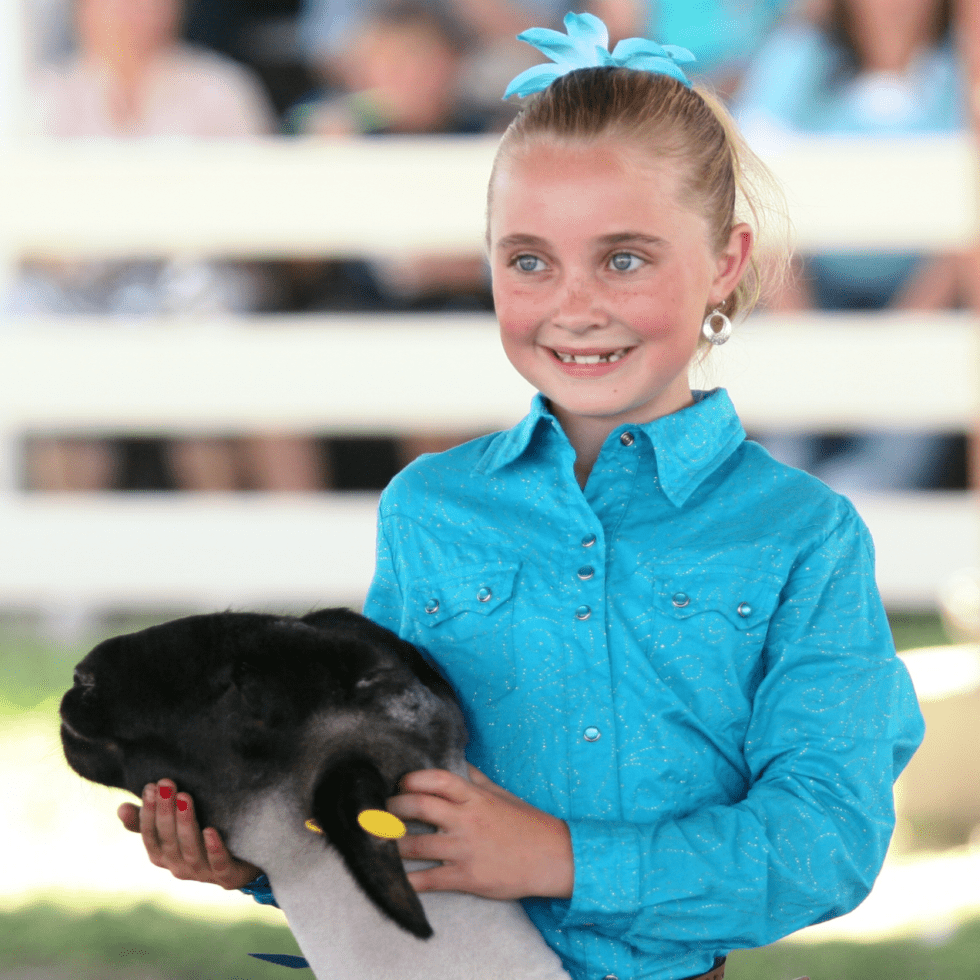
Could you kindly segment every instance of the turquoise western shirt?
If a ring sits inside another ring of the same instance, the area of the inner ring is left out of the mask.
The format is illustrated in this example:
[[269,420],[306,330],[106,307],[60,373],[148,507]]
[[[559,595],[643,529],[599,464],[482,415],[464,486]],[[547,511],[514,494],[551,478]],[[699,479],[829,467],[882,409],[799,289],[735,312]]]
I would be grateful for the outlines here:
[[923,737],[923,723],[908,674],[898,658],[874,580],[872,539],[850,502],[807,474],[778,463],[746,436],[724,389],[695,393],[695,405],[646,424],[621,426],[609,435],[583,492],[573,476],[574,451],[541,394],[517,427],[417,461],[395,478],[380,500],[377,570],[363,612],[425,650],[457,690],[471,734],[467,758],[492,779],[535,806],[568,821],[574,855],[574,891],[570,900],[526,898],[524,907],[576,980],[674,980],[703,972],[732,949],[767,944],[800,928],[847,912],[862,902],[879,872],[894,824],[892,785]]

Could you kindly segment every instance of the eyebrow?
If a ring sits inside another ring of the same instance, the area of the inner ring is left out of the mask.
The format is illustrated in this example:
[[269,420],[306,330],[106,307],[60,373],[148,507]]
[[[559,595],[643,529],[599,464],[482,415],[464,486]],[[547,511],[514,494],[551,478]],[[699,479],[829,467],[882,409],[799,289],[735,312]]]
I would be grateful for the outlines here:
[[[633,231],[625,231],[602,236],[595,240],[601,245],[607,247],[628,243],[637,243],[657,247],[668,245],[666,239]],[[547,241],[537,236],[526,234],[514,234],[505,237],[498,242],[496,248],[506,250],[517,247],[541,248],[547,246]]]

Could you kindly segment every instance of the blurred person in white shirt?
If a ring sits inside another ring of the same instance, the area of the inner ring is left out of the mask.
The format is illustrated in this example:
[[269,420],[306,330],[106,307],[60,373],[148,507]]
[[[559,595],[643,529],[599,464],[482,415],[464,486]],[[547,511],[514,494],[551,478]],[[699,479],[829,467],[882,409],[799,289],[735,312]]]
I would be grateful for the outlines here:
[[[259,80],[246,68],[224,56],[182,43],[180,34],[183,0],[74,0],[76,48],[66,59],[37,68],[31,80],[31,131],[35,136],[68,139],[245,139],[269,136],[276,128],[273,111]],[[226,315],[253,312],[263,303],[263,281],[255,269],[231,262],[143,257],[118,262],[44,257],[28,260],[7,304],[12,313],[30,317],[95,315],[125,318]],[[320,483],[319,464],[312,441],[277,434],[243,439],[190,439],[167,444],[166,462],[179,488],[202,490],[260,489],[271,490],[314,490]],[[121,444],[99,439],[54,437],[31,440],[26,456],[29,487],[44,490],[99,490],[119,485]]]

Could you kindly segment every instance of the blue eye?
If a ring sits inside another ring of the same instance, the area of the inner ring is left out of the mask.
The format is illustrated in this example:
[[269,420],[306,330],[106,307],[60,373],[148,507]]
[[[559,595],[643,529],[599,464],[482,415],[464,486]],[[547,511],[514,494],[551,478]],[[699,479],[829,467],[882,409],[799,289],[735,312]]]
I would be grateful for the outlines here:
[[521,271],[530,273],[537,271],[537,264],[541,261],[535,256],[527,254],[516,256],[514,263]]
[[610,260],[610,264],[615,271],[624,272],[634,271],[639,268],[643,260],[632,253],[622,252],[612,256]]

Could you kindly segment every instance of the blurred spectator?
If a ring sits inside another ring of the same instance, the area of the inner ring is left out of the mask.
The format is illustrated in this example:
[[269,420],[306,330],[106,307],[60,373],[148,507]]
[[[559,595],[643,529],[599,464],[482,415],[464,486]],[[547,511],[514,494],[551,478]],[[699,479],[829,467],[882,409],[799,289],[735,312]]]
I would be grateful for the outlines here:
[[[828,17],[821,24],[802,20],[777,29],[753,63],[735,102],[735,111],[749,142],[759,149],[792,135],[895,136],[956,133],[967,125],[967,107],[961,70],[950,35],[951,0],[833,0]],[[917,254],[848,252],[800,257],[800,274],[767,302],[771,309],[786,311],[814,308],[843,310],[938,309],[970,302],[977,288],[966,255],[925,256]],[[922,488],[940,484],[950,441],[932,434],[870,433],[840,441],[795,437],[761,438],[777,457],[815,473],[839,490]]]
[[[467,35],[453,18],[438,8],[416,2],[404,2],[378,8],[358,21],[359,26],[348,39],[349,55],[344,62],[345,93],[312,98],[299,105],[290,116],[293,131],[314,136],[346,136],[394,134],[477,134],[486,128],[485,120],[475,113],[459,109],[456,98],[462,61],[468,46]],[[492,303],[484,259],[479,253],[470,255],[442,254],[372,257],[370,261],[331,263],[319,269],[306,265],[305,272],[320,276],[319,290],[308,308],[322,309],[410,310],[491,309]]]
[[186,6],[182,36],[187,41],[224,54],[247,66],[260,77],[279,118],[316,83],[305,63],[298,43],[297,26],[300,0],[185,0]]
[[697,4],[689,0],[649,0],[645,34],[661,43],[677,44],[690,50],[698,60],[690,66],[690,74],[697,79],[709,81],[723,96],[728,96],[735,89],[742,74],[769,34],[785,15],[800,9],[803,3],[812,8],[815,0],[698,0]]
[[958,45],[969,81],[970,101],[974,129],[980,132],[980,4],[975,0],[956,0],[956,29]]
[[[74,17],[79,51],[66,60],[39,71],[36,81],[34,130],[40,135],[64,138],[246,138],[269,134],[273,116],[262,89],[246,69],[221,56],[179,43],[180,0],[76,0]],[[128,261],[37,261],[27,264],[9,302],[14,312],[27,316],[96,314],[125,317],[207,315],[253,311],[261,302],[262,284],[255,270],[229,263],[148,259]],[[169,448],[169,463],[178,485],[186,489],[221,490],[248,487],[267,489],[313,489],[320,477],[314,447],[307,440],[265,437],[237,442],[199,439],[176,443]],[[95,490],[120,485],[127,455],[145,443],[112,444],[94,439],[36,439],[28,448],[27,468],[32,488],[48,490]]]
[[[289,116],[290,130],[310,136],[344,136],[474,134],[486,130],[486,120],[478,113],[461,108],[458,101],[460,75],[471,37],[455,17],[438,6],[411,1],[376,7],[357,19],[346,37],[346,56],[333,64],[346,91],[319,93],[299,104]],[[493,308],[488,275],[483,255],[425,253],[366,257],[360,260],[292,264],[293,282],[305,296],[302,309],[322,311],[486,311]],[[463,441],[464,435],[447,435],[399,440],[389,451],[396,469],[424,451],[437,451]],[[337,456],[340,446],[331,441],[327,447],[328,457],[334,459],[339,476],[343,468]]]
[[345,55],[335,63],[344,95],[306,100],[290,117],[290,130],[317,135],[341,135],[391,133],[472,133],[484,130],[484,120],[458,107],[459,81],[462,64],[471,40],[460,22],[437,6],[412,0],[374,7],[370,12],[359,17],[356,28],[346,36]]
[[[559,28],[566,12],[588,10],[605,19],[613,39],[640,34],[646,21],[647,0],[592,0],[588,3],[575,3],[570,0],[427,0],[426,6],[435,12],[454,18],[471,41],[463,59],[456,96],[463,105],[477,109],[493,118],[493,128],[504,128],[516,110],[501,104],[501,95],[510,79],[539,60],[538,52],[516,41],[516,34],[535,26]],[[343,85],[350,76],[351,42],[371,15],[385,4],[385,0],[302,0],[299,22],[299,43],[310,66],[330,83]]]

